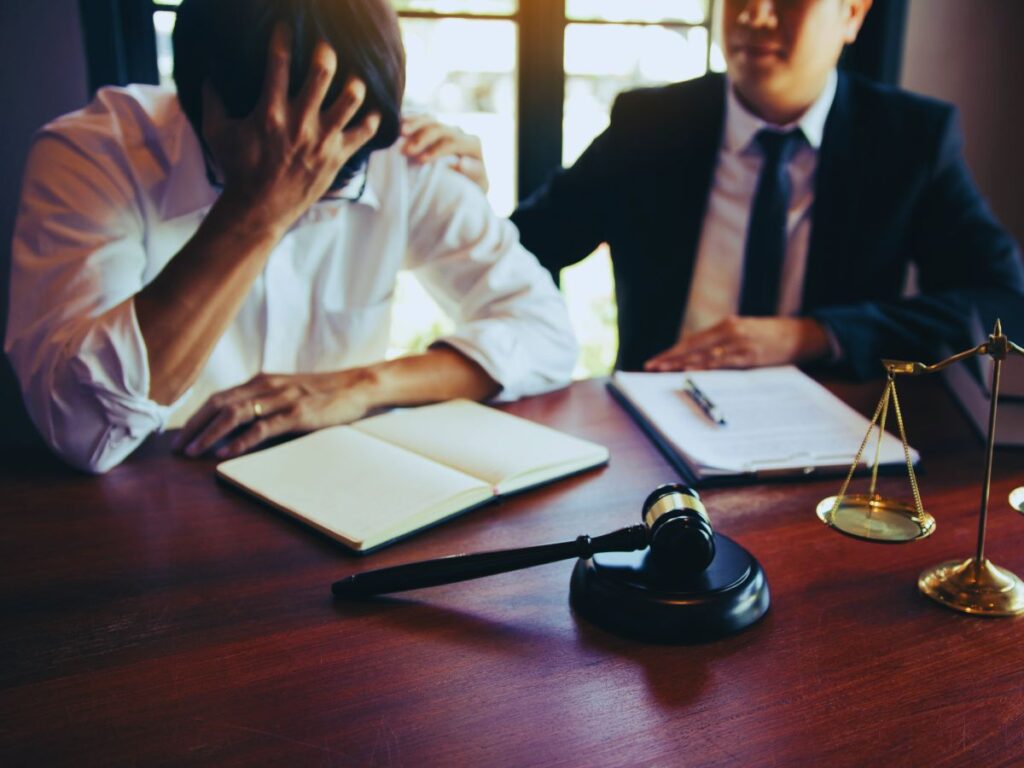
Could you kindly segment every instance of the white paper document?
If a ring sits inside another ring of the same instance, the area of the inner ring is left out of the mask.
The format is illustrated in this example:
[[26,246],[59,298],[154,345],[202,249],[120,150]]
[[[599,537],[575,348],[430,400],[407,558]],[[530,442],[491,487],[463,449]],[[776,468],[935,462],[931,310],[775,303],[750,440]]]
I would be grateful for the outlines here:
[[[796,367],[786,366],[739,371],[733,370],[700,371],[681,373],[614,373],[611,386],[625,400],[646,429],[653,432],[663,445],[675,452],[697,478],[719,475],[737,475],[791,471],[796,474],[823,468],[849,468],[868,429],[869,421]],[[902,441],[887,433],[883,436],[879,457],[880,465],[906,462]],[[726,424],[717,424],[683,388],[687,376],[714,405]],[[873,462],[878,430],[864,452],[862,461]],[[911,448],[911,460],[916,462],[919,454]]]

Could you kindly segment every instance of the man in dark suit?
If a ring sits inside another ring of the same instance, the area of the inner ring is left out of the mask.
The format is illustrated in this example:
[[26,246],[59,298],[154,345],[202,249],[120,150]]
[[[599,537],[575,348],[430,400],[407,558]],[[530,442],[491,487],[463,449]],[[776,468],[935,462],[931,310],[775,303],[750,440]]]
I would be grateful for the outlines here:
[[[669,370],[694,367],[744,367],[790,363],[830,362],[854,376],[878,374],[880,357],[934,357],[942,345],[967,346],[967,316],[978,303],[1024,303],[1024,275],[1016,245],[990,214],[964,166],[957,115],[951,106],[872,83],[835,70],[843,46],[854,41],[872,0],[724,0],[723,24],[728,74],[621,94],[612,110],[610,124],[571,168],[558,172],[512,215],[525,244],[553,274],[585,257],[604,241],[610,245],[616,284],[620,343],[617,368]],[[916,265],[919,294],[902,296],[910,264]]]

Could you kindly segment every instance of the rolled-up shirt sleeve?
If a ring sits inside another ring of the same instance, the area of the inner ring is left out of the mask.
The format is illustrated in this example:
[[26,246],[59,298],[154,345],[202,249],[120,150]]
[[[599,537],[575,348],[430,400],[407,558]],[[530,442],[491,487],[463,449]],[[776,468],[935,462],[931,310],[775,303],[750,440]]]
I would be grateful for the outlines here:
[[408,266],[456,324],[455,331],[439,340],[476,362],[502,387],[497,399],[507,401],[556,389],[569,383],[578,351],[565,304],[546,269],[519,243],[518,232],[510,222],[495,215],[478,188],[463,177],[439,163],[414,170],[410,216]]
[[116,149],[105,153],[92,146],[87,149],[45,130],[35,140],[28,158],[12,246],[11,301],[5,349],[18,376],[28,412],[48,445],[68,463],[89,472],[103,472],[119,463],[151,433],[162,428],[174,406],[162,406],[149,399],[148,355],[135,313],[133,297],[142,288],[146,265],[144,216],[137,202],[130,175],[119,163]]

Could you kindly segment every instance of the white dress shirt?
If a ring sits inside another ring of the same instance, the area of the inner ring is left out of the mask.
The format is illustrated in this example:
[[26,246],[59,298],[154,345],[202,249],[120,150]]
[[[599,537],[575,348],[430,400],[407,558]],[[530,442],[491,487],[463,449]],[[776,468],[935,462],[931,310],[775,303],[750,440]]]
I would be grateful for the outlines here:
[[728,83],[723,137],[708,201],[682,329],[684,336],[703,330],[738,312],[742,289],[746,236],[763,157],[755,136],[765,127],[783,131],[800,128],[806,140],[792,156],[787,166],[791,183],[791,194],[787,218],[787,241],[780,279],[779,316],[793,316],[800,312],[811,225],[815,175],[825,124],[834,98],[838,77],[833,70],[822,93],[798,121],[787,126],[773,126],[755,116],[741,103]]
[[172,406],[161,406],[149,398],[150,377],[146,346],[135,315],[133,296],[154,278],[192,236],[219,193],[208,181],[200,146],[172,91],[148,86],[102,89],[88,107],[42,128],[29,155],[13,242],[10,314],[5,347],[17,373],[31,417],[51,447],[73,465],[99,473],[117,464],[151,433],[184,421],[210,394],[243,383],[259,372],[287,373],[338,370],[383,360],[389,337],[391,303],[398,270],[410,269],[456,323],[456,330],[442,340],[476,362],[501,385],[502,400],[558,388],[568,383],[577,352],[565,305],[547,273],[519,243],[515,227],[492,212],[478,187],[443,165],[412,166],[396,148],[373,153],[360,200],[322,200],[311,208],[279,242],[191,390]]

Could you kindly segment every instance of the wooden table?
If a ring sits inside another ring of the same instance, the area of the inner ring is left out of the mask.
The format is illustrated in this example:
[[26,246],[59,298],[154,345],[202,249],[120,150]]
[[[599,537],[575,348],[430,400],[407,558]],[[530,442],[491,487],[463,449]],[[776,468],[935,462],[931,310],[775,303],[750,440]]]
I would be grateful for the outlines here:
[[[575,616],[568,605],[570,561],[360,605],[335,604],[328,584],[348,572],[463,551],[522,546],[599,533],[638,521],[642,500],[657,484],[677,478],[596,380],[511,406],[510,411],[609,445],[611,466],[482,509],[366,558],[350,557],[329,540],[213,481],[213,464],[178,459],[159,437],[120,468],[98,479],[77,475],[48,460],[14,459],[0,473],[3,502],[0,658],[0,765],[310,764],[347,766],[660,765],[1021,765],[1024,760],[1024,621],[970,618],[938,607],[916,591],[916,575],[930,564],[974,553],[982,447],[937,383],[911,382],[902,391],[910,438],[924,452],[923,497],[939,526],[932,538],[912,545],[870,545],[839,536],[816,521],[814,504],[837,489],[836,480],[709,490],[703,495],[717,527],[751,549],[766,568],[774,602],[765,620],[730,640],[695,646],[650,646],[610,636]],[[1024,521],[1005,504],[1010,489],[1024,482],[1024,454],[998,451],[987,553],[996,562],[1024,574]],[[873,404],[881,386],[837,388],[865,411]],[[882,489],[908,496],[905,478],[890,477]]]

